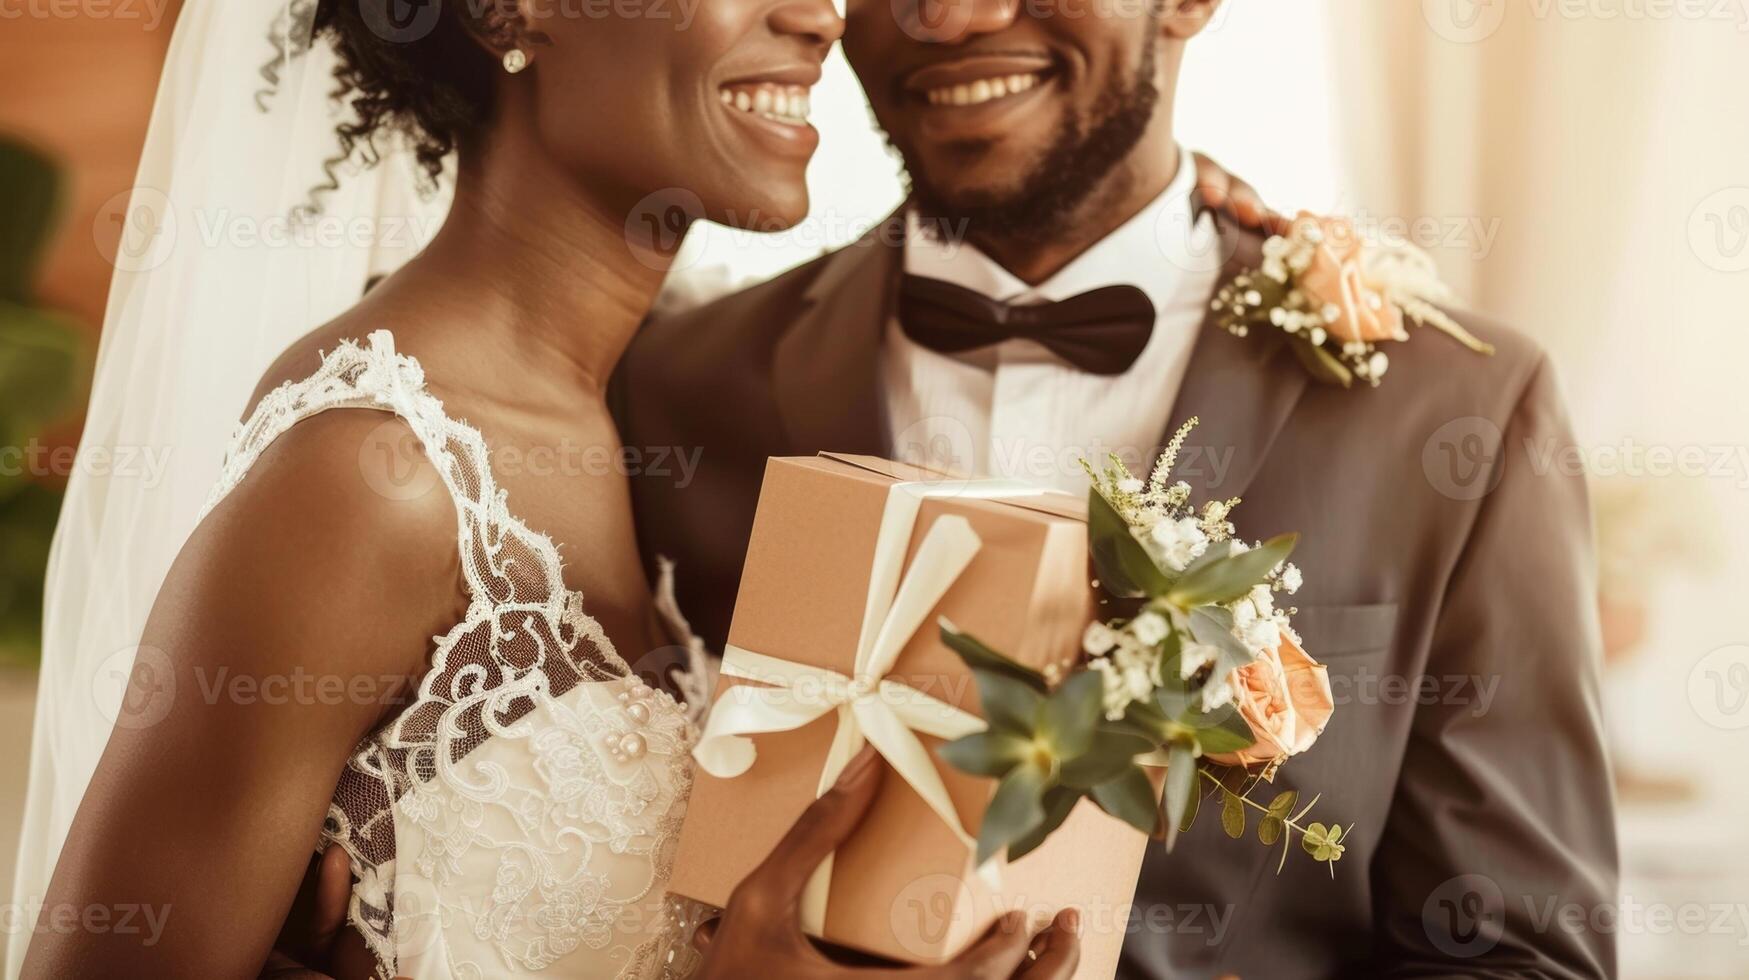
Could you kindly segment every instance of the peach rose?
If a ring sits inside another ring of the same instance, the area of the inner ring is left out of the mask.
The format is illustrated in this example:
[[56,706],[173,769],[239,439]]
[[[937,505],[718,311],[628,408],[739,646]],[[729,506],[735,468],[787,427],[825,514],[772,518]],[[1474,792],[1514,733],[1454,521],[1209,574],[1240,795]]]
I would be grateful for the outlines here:
[[1302,212],[1295,220],[1296,234],[1303,234],[1307,227],[1315,227],[1322,235],[1322,240],[1316,247],[1310,264],[1298,277],[1297,286],[1312,299],[1314,306],[1334,306],[1338,312],[1336,320],[1326,323],[1326,331],[1340,342],[1404,341],[1408,339],[1401,310],[1365,277],[1362,260],[1366,246],[1360,239],[1351,222],[1344,218],[1323,218],[1308,212]]
[[1232,680],[1241,714],[1257,740],[1253,745],[1237,752],[1211,756],[1212,761],[1226,765],[1256,765],[1304,752],[1312,746],[1333,713],[1333,698],[1326,667],[1317,663],[1284,633],[1275,649],[1235,672]]

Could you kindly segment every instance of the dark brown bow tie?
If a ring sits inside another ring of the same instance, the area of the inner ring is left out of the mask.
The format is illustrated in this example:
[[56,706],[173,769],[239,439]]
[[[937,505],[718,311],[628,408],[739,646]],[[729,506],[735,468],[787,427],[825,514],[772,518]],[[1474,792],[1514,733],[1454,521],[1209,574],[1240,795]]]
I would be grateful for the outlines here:
[[1012,305],[951,283],[908,274],[901,282],[899,315],[902,329],[913,342],[945,354],[961,353],[1017,338],[1035,341],[1078,369],[1093,374],[1113,376],[1127,372],[1147,346],[1157,315],[1145,292],[1131,285],[1115,285],[1086,292],[1061,301],[1034,305]]

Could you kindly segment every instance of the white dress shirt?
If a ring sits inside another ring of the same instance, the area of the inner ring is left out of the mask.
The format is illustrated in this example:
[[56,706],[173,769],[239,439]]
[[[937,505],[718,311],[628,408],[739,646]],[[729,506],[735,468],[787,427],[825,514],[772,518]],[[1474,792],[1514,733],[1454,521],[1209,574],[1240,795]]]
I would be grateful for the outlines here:
[[1101,287],[1127,283],[1145,292],[1157,311],[1153,335],[1130,370],[1116,377],[1083,373],[1031,340],[1017,339],[957,355],[941,354],[913,342],[896,321],[888,324],[882,348],[881,369],[891,444],[898,459],[971,475],[1018,479],[1082,495],[1088,487],[1079,459],[1099,464],[1114,451],[1139,473],[1150,465],[1168,425],[1182,421],[1168,418],[1219,275],[1212,220],[1193,220],[1194,164],[1182,149],[1178,172],[1166,190],[1140,212],[1039,286],[1028,286],[975,247],[926,235],[914,213],[909,217],[904,272],[953,283],[1005,302],[1023,304],[1062,300]]

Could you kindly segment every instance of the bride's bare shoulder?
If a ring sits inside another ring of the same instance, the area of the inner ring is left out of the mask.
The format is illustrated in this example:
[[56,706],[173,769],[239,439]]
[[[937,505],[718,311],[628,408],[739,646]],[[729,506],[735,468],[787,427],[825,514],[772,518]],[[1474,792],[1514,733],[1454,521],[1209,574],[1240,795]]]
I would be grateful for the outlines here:
[[250,630],[297,626],[307,634],[324,635],[324,624],[349,624],[325,639],[376,670],[416,669],[423,663],[428,639],[452,625],[460,600],[456,509],[437,471],[407,424],[397,416],[372,409],[333,409],[300,421],[273,439],[199,525],[176,560],[152,616],[171,622],[200,623],[242,603],[254,612]]

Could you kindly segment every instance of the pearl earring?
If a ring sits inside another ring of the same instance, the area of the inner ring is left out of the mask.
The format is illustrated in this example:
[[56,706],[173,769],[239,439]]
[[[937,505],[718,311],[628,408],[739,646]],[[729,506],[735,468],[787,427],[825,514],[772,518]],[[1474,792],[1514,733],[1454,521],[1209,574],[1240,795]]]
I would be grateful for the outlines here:
[[524,70],[529,64],[529,56],[519,48],[513,48],[505,53],[503,57],[503,69],[510,74],[517,74]]

